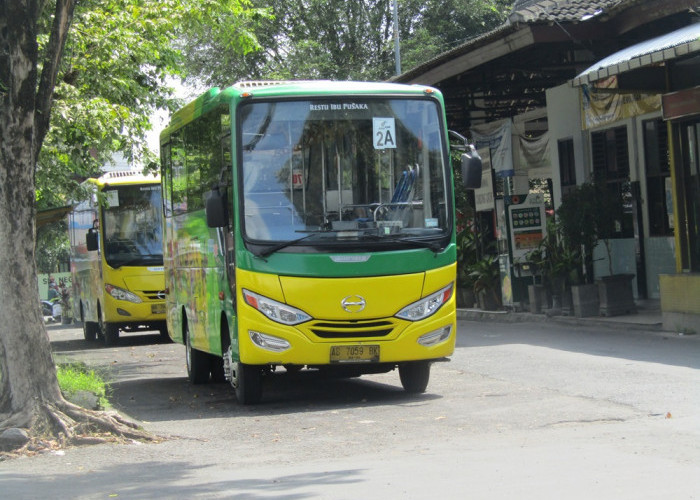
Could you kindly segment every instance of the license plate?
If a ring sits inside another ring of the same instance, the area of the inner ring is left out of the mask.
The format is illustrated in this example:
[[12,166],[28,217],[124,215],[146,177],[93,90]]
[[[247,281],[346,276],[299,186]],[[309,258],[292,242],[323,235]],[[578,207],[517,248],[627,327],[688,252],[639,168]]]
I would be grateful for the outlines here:
[[160,303],[162,304],[152,304],[151,307],[152,314],[163,314],[166,312],[166,308],[164,303]]
[[330,363],[363,362],[379,362],[380,345],[341,345],[339,346],[331,346],[330,351]]

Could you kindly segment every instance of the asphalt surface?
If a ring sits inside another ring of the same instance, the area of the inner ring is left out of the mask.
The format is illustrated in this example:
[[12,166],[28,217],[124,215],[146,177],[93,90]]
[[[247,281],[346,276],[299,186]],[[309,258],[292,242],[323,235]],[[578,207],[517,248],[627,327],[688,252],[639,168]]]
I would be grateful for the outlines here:
[[309,371],[293,376],[281,370],[267,380],[262,405],[240,407],[227,384],[192,386],[186,381],[183,346],[159,343],[157,335],[127,335],[118,347],[106,348],[84,342],[79,328],[49,327],[56,361],[81,360],[102,371],[111,381],[114,406],[153,433],[170,437],[160,444],[97,445],[0,462],[0,498],[138,498],[350,499],[361,498],[581,498],[699,498],[700,487],[700,339],[662,331],[526,321],[506,322],[459,321],[458,347],[450,362],[434,364],[428,392],[419,396],[403,393],[396,372],[353,379],[326,380]]

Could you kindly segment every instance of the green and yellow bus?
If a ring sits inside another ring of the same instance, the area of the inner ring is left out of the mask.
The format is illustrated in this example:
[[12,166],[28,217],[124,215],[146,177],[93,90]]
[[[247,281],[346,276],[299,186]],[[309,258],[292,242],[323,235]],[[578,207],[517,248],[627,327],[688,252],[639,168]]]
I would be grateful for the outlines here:
[[76,205],[69,215],[69,233],[71,249],[72,297],[74,316],[82,321],[84,338],[90,342],[101,336],[107,346],[118,342],[120,331],[158,330],[163,338],[168,339],[165,320],[165,303],[162,243],[162,201],[160,176],[132,171],[115,171],[85,181],[93,193],[88,199]]
[[[241,82],[223,90],[215,87],[175,113],[160,137],[164,211],[164,257],[168,332],[174,341],[185,344],[188,376],[194,384],[227,378],[242,405],[260,401],[264,377],[280,366],[291,372],[306,368],[331,374],[353,376],[398,370],[405,391],[425,392],[432,363],[453,354],[456,334],[455,293],[456,255],[453,183],[443,99],[436,89],[398,84],[320,81],[316,82]],[[463,154],[463,168],[468,179],[480,179],[480,158]]]

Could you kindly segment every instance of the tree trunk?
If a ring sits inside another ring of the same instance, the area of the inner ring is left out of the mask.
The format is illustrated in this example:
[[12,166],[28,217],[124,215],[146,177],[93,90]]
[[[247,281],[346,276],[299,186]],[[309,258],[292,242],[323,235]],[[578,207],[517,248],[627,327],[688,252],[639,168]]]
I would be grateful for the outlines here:
[[[0,24],[2,57],[0,61],[0,75],[3,87],[2,104],[0,111],[0,247],[0,284],[0,388],[0,413],[15,416],[19,426],[29,427],[37,405],[45,401],[53,403],[62,399],[58,386],[48,338],[38,306],[38,286],[34,256],[35,225],[34,190],[35,153],[34,116],[37,75],[36,60],[36,24],[27,26],[27,14],[21,12],[22,6],[5,6]],[[23,8],[36,8],[36,4],[31,2]]]
[[37,24],[44,2],[39,0],[0,0],[0,431],[10,427],[29,428],[34,436],[59,438],[68,442],[79,440],[78,433],[93,430],[104,430],[127,437],[149,439],[146,433],[134,430],[136,426],[115,415],[102,414],[78,407],[64,400],[59,387],[47,332],[40,313],[38,285],[35,261],[35,176],[36,160],[48,126],[54,84],[73,11],[74,0],[57,0],[51,37],[47,45],[41,83],[37,90],[38,72]]

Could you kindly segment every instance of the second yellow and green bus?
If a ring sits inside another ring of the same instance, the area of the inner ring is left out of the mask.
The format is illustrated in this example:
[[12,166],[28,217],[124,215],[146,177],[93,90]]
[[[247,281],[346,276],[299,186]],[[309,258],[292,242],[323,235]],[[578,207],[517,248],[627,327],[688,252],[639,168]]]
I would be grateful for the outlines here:
[[131,170],[105,172],[101,177],[88,179],[85,183],[90,193],[87,199],[77,204],[69,215],[69,234],[71,247],[72,297],[74,316],[82,322],[85,340],[92,341],[100,337],[108,347],[117,343],[121,332],[158,331],[162,338],[168,339],[165,318],[165,290],[162,247],[162,211],[160,176]]
[[[241,404],[258,403],[262,397],[265,377],[280,366],[292,373],[305,368],[332,375],[353,376],[397,370],[405,391],[418,393],[426,391],[432,363],[452,355],[456,339],[455,289],[456,259],[453,179],[443,99],[439,91],[429,87],[381,83],[316,81],[312,82],[240,82],[226,89],[213,88],[174,114],[160,137],[164,216],[164,257],[168,330],[173,340],[185,344],[188,375],[193,384],[228,379]],[[467,153],[462,156],[466,179],[480,180],[480,159]]]

